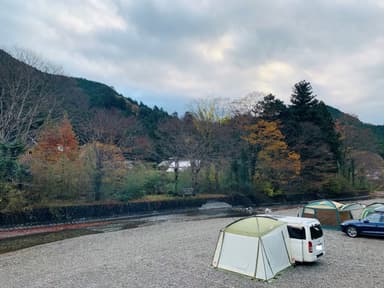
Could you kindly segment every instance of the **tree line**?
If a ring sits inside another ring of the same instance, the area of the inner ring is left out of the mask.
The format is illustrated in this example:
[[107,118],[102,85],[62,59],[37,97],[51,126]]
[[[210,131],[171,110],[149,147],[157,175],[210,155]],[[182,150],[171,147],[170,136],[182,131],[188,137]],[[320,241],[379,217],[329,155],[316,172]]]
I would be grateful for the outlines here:
[[[325,104],[317,100],[310,83],[305,80],[293,85],[290,104],[286,105],[272,94],[260,96],[254,94],[240,102],[223,103],[216,99],[196,102],[192,109],[181,117],[167,114],[159,108],[150,109],[141,103],[127,107],[127,103],[111,94],[104,100],[99,89],[90,109],[83,112],[89,114],[89,121],[82,120],[75,115],[55,109],[58,100],[48,75],[28,66],[20,66],[19,69],[0,69],[0,211],[16,211],[30,207],[85,202],[127,201],[155,195],[171,197],[179,195],[186,188],[192,188],[194,193],[244,195],[255,201],[313,195],[320,197],[335,196],[368,187],[364,179],[355,179],[351,162],[342,137],[344,130],[336,125]],[[158,165],[163,159],[173,163],[171,172],[163,171]],[[81,85],[85,86],[92,94],[92,83],[83,81]],[[188,170],[180,166],[181,161],[186,161],[190,164]],[[109,107],[103,107],[105,100]],[[10,67],[6,62],[2,67]]]

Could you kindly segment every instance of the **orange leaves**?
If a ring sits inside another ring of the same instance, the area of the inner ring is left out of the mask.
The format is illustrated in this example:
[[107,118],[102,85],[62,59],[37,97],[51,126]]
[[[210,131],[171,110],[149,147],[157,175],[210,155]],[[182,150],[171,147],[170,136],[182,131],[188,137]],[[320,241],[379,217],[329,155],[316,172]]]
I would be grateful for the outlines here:
[[246,136],[241,137],[246,141],[252,145],[256,145],[259,149],[262,154],[264,158],[273,158],[277,156],[282,152],[286,151],[288,147],[284,140],[284,136],[281,132],[278,126],[278,123],[274,121],[259,120],[256,124],[244,126],[244,130],[250,133]]
[[115,145],[96,142],[85,145],[80,148],[70,122],[65,115],[63,119],[58,125],[51,122],[46,124],[37,139],[37,144],[23,158],[24,163],[29,166],[33,179],[33,189],[38,192],[42,201],[50,201],[54,199],[84,199],[93,200],[110,199],[116,191],[121,191],[127,171],[127,163],[120,148]]
[[271,145],[275,145],[283,147],[287,147],[284,141],[284,137],[278,127],[278,123],[275,121],[271,121],[259,120],[256,124],[244,126],[244,130],[250,132],[248,136],[241,137],[252,145],[258,145],[262,147],[270,146]]
[[78,148],[78,142],[75,134],[72,128],[72,126],[66,115],[65,115],[61,123],[57,124],[48,123],[44,129],[43,129],[38,137],[37,145],[31,150],[34,158],[39,158],[42,160],[50,162],[57,162],[62,156],[71,160],[75,160],[77,158]]
[[22,161],[29,166],[33,179],[31,189],[37,192],[42,201],[49,199],[68,199],[77,197],[81,180],[81,170],[83,166],[79,158],[79,145],[71,124],[66,115],[65,115],[62,121],[56,124],[48,122],[40,133],[37,138],[37,144],[23,157]]
[[301,167],[300,154],[299,154],[295,152],[290,152],[289,151],[288,156],[289,161],[293,163],[293,167],[294,169],[295,175],[299,175],[301,171]]
[[289,151],[283,135],[278,126],[278,122],[272,121],[259,120],[256,124],[244,126],[244,128],[249,134],[241,138],[250,144],[257,147],[257,168],[259,173],[265,176],[276,180],[277,181],[284,181],[300,174],[301,168],[300,155],[295,152]]
[[78,142],[77,140],[71,124],[67,116],[65,115],[63,120],[61,124],[58,128],[58,134],[60,138],[59,140],[63,146],[62,150],[63,150],[64,153],[68,153],[71,151],[76,151],[78,148]]

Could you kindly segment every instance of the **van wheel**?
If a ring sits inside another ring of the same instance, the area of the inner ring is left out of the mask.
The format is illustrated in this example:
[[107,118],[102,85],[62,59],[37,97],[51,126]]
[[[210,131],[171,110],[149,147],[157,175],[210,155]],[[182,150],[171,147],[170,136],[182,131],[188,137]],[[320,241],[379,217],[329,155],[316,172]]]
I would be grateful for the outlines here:
[[348,226],[346,232],[346,233],[349,237],[354,238],[358,236],[357,230],[356,227],[352,226]]

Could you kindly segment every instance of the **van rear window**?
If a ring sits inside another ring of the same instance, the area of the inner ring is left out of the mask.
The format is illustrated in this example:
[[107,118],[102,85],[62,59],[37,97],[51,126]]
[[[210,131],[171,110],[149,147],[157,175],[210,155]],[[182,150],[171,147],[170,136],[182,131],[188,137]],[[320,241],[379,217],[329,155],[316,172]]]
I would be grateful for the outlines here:
[[289,237],[293,239],[306,239],[305,232],[305,231],[304,227],[299,228],[290,226],[288,224],[287,228],[288,228]]
[[317,239],[323,236],[323,232],[321,226],[319,225],[315,225],[310,227],[311,239]]

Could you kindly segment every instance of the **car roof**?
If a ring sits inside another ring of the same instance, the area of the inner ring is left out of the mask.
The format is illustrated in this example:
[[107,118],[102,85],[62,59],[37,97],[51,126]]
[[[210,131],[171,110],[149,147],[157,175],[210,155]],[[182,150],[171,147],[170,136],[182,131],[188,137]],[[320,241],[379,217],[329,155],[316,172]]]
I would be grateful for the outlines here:
[[301,225],[310,224],[320,224],[320,223],[317,219],[313,218],[300,217],[288,216],[281,215],[267,214],[259,215],[259,216],[268,217],[285,222],[288,224],[303,224]]
[[375,212],[384,213],[384,206],[380,207],[374,209]]

